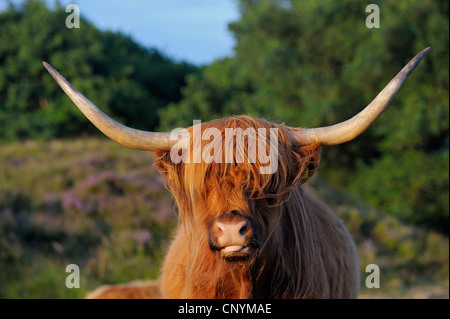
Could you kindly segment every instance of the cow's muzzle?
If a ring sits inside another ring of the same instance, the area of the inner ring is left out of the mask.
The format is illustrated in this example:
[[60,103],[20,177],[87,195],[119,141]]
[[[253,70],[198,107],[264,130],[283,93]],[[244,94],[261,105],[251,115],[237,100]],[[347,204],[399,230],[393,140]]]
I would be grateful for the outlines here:
[[226,213],[214,219],[210,227],[209,236],[209,244],[212,251],[218,253],[220,257],[229,262],[233,262],[249,260],[255,255],[255,251],[260,247],[260,233],[259,228],[255,222],[250,218],[242,215],[234,211],[232,212]]

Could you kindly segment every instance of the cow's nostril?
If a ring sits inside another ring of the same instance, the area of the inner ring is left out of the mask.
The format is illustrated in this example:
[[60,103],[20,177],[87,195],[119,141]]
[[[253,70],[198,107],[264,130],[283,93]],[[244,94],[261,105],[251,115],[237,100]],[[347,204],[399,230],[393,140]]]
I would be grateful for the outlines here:
[[221,223],[215,223],[214,227],[215,226],[216,233],[217,235],[221,235],[223,233],[224,229],[224,225]]
[[244,236],[246,233],[249,227],[249,224],[247,220],[246,219],[243,223],[243,225],[242,225],[240,230],[239,231],[240,235]]

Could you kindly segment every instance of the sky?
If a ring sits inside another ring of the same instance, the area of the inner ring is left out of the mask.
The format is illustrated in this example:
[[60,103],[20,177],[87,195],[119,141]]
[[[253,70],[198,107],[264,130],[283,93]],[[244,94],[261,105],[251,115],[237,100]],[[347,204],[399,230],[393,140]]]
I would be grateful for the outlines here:
[[[88,20],[101,30],[120,31],[130,36],[137,42],[145,47],[156,48],[169,57],[179,61],[186,61],[199,65],[212,63],[215,59],[231,56],[233,52],[234,40],[227,27],[230,22],[238,20],[239,16],[237,0],[101,0],[59,0],[63,7],[73,2],[79,6],[80,16]],[[6,7],[6,0],[0,0],[0,10]],[[49,7],[53,7],[55,0],[45,0]],[[21,0],[13,0],[12,3],[21,3]]]

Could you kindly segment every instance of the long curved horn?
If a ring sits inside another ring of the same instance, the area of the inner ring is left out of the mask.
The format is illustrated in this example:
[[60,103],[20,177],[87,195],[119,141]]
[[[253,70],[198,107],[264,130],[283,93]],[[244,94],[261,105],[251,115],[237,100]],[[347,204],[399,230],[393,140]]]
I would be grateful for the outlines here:
[[73,86],[51,66],[43,61],[44,66],[59,85],[81,111],[96,127],[111,139],[127,147],[134,149],[151,151],[160,150],[169,150],[178,140],[170,140],[170,133],[148,132],[130,128],[119,123],[108,116],[91,102]]
[[430,46],[415,56],[387,85],[365,109],[350,119],[340,123],[331,126],[316,128],[298,130],[293,132],[300,143],[305,145],[315,143],[320,143],[323,145],[335,145],[347,142],[355,138],[367,129],[378,117],[383,112],[399,89],[424,56],[430,51]]

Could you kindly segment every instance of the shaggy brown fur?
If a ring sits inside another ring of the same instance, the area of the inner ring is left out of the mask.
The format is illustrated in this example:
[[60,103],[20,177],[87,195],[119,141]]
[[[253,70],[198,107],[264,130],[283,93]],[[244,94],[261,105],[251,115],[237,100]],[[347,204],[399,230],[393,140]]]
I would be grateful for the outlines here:
[[[168,185],[176,200],[179,211],[179,225],[163,266],[160,284],[151,282],[137,284],[101,287],[90,294],[91,298],[306,298],[357,298],[359,287],[359,269],[356,248],[348,231],[340,219],[323,204],[302,189],[301,185],[309,179],[319,166],[319,145],[301,146],[292,136],[292,128],[244,116],[238,116],[214,121],[202,124],[202,131],[210,127],[218,128],[224,137],[225,128],[253,128],[257,132],[258,128],[278,128],[278,169],[274,174],[266,175],[260,173],[261,162],[248,163],[248,137],[243,145],[233,145],[234,160],[230,163],[192,163],[192,142],[191,147],[191,163],[173,164],[169,151],[160,151],[155,154],[156,164],[159,170],[167,176]],[[209,229],[214,218],[231,211],[237,211],[255,221],[261,229],[262,243],[255,256],[247,261],[227,262],[209,248]],[[236,163],[236,152],[244,155],[244,163]],[[267,137],[266,150],[269,154],[269,133]],[[222,141],[222,157],[227,145]],[[202,142],[202,147],[209,144],[208,140]]]
[[[179,209],[179,226],[164,263],[161,280],[162,297],[169,298],[357,298],[359,286],[359,273],[356,249],[350,235],[340,219],[324,205],[303,190],[301,186],[318,168],[320,145],[301,146],[292,136],[292,128],[262,120],[241,116],[222,119],[202,124],[202,131],[209,127],[218,128],[225,137],[225,128],[255,128],[278,129],[278,169],[274,174],[266,175],[260,174],[261,162],[249,163],[247,137],[243,145],[235,145],[233,163],[172,163],[169,151],[160,151],[155,154],[156,164],[160,171],[168,177],[169,187],[175,198]],[[213,219],[229,211],[237,211],[252,218],[261,228],[262,244],[255,257],[248,261],[240,262],[228,262],[222,259],[208,247],[208,231]],[[236,152],[244,152],[245,163],[236,163]],[[202,148],[211,142],[202,141]],[[224,155],[226,145],[222,145]]]

